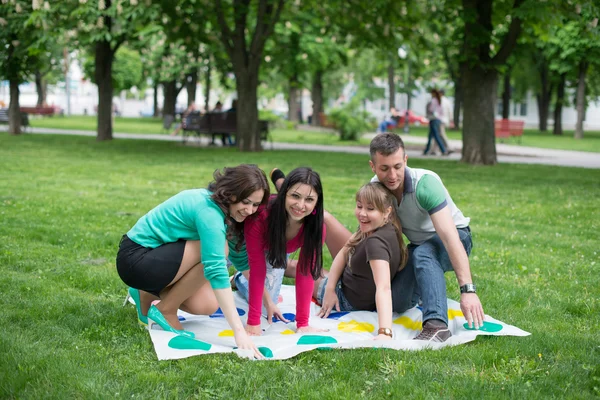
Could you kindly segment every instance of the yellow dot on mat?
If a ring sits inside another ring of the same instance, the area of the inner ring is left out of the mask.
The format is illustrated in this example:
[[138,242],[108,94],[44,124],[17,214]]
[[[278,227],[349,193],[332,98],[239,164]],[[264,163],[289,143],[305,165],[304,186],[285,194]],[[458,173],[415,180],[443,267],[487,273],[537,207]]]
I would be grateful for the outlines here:
[[408,329],[415,330],[422,330],[422,322],[420,321],[415,321],[406,316],[402,316],[393,321],[394,324],[398,324],[403,326]]
[[287,335],[294,334],[296,333],[292,330],[288,329],[285,330],[280,333],[283,335]]
[[234,335],[234,334],[233,330],[224,330],[220,332],[219,332],[218,336],[223,337],[233,337]]
[[340,322],[338,325],[338,330],[345,332],[373,332],[375,329],[373,325],[369,323],[365,322],[360,322],[353,320],[346,322]]
[[461,310],[449,309],[448,310],[448,317],[450,321],[456,317],[464,317],[464,315]]

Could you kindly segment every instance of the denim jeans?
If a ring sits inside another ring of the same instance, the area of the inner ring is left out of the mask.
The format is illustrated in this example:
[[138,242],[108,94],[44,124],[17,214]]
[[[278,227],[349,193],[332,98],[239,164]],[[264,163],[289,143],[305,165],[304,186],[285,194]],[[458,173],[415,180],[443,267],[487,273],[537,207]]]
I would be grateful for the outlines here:
[[[267,274],[265,280],[265,286],[275,304],[277,304],[284,276],[285,268],[274,268],[271,264],[267,262]],[[243,275],[241,272],[236,272],[234,276],[234,281],[240,295],[248,301],[249,295],[249,282]],[[266,309],[263,304],[262,312],[266,316]]]
[[[340,309],[340,311],[359,311],[354,308],[346,298],[343,292],[342,288],[341,277],[337,283],[335,289],[336,294],[338,298]],[[318,289],[317,296],[317,301],[319,305],[322,305],[324,297],[326,286],[328,281],[328,277],[325,277],[321,282]],[[338,311],[334,309],[333,308],[332,312]]]
[[437,119],[430,120],[430,126],[427,145],[424,151],[424,155],[428,153],[430,148],[432,139],[434,139],[438,145],[442,153],[445,153],[446,151],[445,147],[441,138],[441,132],[440,134],[441,126],[441,120]]
[[379,126],[379,131],[380,133],[384,133],[387,131],[389,127],[393,127],[396,126],[396,122],[392,120],[386,120],[382,122],[381,122]]
[[[440,237],[436,233],[432,238],[420,245],[408,245],[409,258],[406,267],[396,275],[392,281],[392,289],[393,311],[401,313],[415,306],[421,300],[423,322],[432,319],[439,319],[448,324],[446,285],[444,273],[453,270],[448,254]],[[459,237],[468,256],[471,252],[472,246],[472,240],[470,228],[458,228]]]

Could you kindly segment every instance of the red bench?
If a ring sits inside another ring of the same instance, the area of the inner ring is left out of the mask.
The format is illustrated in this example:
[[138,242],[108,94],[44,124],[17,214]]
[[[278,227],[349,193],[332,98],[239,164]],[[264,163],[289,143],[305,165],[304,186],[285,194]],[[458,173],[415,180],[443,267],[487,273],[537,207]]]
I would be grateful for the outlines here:
[[56,114],[62,115],[62,111],[59,107],[55,106],[44,106],[40,107],[34,106],[21,106],[20,111],[30,114],[39,115],[47,115],[52,116]]
[[520,144],[523,133],[525,121],[502,119],[500,120],[495,120],[495,137],[501,140],[506,138],[517,137]]

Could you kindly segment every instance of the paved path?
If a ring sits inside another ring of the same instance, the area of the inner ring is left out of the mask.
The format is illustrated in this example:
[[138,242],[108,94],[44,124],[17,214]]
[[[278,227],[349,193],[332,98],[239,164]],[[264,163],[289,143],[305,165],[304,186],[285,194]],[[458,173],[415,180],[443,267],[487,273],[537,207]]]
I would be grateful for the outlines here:
[[[600,169],[600,153],[546,149],[497,143],[496,148],[498,154],[497,158],[499,163],[539,164]],[[289,143],[273,143],[273,150],[302,150],[332,152],[341,152],[359,154],[368,154],[368,148],[361,146],[341,146]],[[423,156],[421,150],[406,150],[410,158],[425,158],[445,160],[459,160],[461,156],[460,151],[462,147],[462,142],[458,140],[450,140],[450,146],[456,151],[449,156]],[[96,131],[50,129],[44,128],[29,128],[26,133],[45,134],[58,134],[96,137]],[[167,135],[146,134],[113,133],[114,138],[172,141],[181,141],[181,138]],[[425,146],[427,139],[423,137],[419,137],[408,135],[401,135],[405,143]],[[208,138],[190,139],[200,144],[208,144]],[[6,131],[8,126],[0,126],[0,131]],[[264,149],[271,150],[271,145],[267,144]],[[376,134],[366,134],[365,137],[372,137]]]

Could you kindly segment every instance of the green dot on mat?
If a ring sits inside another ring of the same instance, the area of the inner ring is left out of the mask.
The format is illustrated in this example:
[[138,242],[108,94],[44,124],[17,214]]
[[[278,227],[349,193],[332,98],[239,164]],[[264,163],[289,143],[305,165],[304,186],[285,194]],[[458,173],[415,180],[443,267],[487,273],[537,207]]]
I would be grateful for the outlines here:
[[207,351],[211,349],[212,345],[208,343],[199,340],[193,339],[183,336],[176,336],[169,341],[168,346],[174,349],[183,350],[202,350]]
[[258,347],[258,349],[263,356],[267,358],[273,358],[273,353],[269,348],[265,347]]
[[311,335],[304,335],[298,340],[297,344],[300,345],[304,345],[325,344],[336,344],[337,340],[334,338],[329,336]]
[[329,351],[334,350],[330,347],[319,347],[317,348],[316,349],[316,350],[323,351]]
[[492,333],[501,331],[503,329],[502,325],[496,323],[484,321],[483,326],[478,329],[469,327],[468,323],[464,323],[463,327],[468,330],[478,330]]

